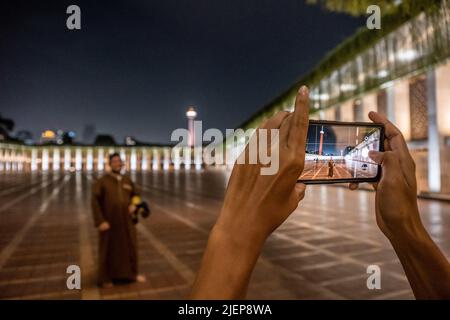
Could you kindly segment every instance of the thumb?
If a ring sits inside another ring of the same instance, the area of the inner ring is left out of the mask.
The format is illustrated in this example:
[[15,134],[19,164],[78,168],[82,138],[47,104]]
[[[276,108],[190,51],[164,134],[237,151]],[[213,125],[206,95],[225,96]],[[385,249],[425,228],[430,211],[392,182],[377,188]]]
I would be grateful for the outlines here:
[[383,175],[388,174],[389,176],[394,175],[401,171],[398,156],[392,151],[378,152],[380,151],[370,151],[369,156],[373,161],[382,166],[383,170]]
[[374,162],[380,165],[384,164],[383,163],[385,152],[383,152],[371,150],[368,155]]
[[304,198],[306,189],[306,185],[302,183],[297,183],[295,187],[295,192],[298,202],[299,202]]

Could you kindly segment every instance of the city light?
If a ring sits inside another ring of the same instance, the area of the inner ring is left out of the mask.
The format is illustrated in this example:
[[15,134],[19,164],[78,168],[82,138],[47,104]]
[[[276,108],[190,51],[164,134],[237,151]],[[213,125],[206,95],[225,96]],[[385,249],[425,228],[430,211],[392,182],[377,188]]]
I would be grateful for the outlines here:
[[49,139],[54,139],[56,135],[54,131],[50,130],[45,130],[42,134],[42,138]]

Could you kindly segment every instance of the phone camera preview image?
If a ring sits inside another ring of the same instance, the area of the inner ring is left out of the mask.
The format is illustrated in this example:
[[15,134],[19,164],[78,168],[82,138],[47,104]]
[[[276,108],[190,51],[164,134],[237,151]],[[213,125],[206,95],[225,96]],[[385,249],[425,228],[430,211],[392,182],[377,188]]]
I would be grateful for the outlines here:
[[338,122],[316,121],[311,120],[309,125],[306,148],[305,165],[302,173],[298,180],[306,184],[319,183],[362,182],[374,182],[378,180],[381,172],[381,167],[369,158],[369,150],[381,151],[384,137],[383,126],[370,123],[350,123]]

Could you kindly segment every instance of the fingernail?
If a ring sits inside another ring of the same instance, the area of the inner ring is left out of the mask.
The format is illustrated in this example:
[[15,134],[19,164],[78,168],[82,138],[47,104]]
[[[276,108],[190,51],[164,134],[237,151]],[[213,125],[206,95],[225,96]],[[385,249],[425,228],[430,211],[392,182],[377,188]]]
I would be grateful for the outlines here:
[[301,95],[306,96],[308,95],[309,91],[307,86],[303,85],[303,87],[302,85],[299,91]]

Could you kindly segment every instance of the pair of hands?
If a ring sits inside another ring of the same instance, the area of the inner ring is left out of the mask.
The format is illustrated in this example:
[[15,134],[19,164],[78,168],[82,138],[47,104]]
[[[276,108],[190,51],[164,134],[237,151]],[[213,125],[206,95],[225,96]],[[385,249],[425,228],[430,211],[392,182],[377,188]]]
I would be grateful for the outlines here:
[[[279,129],[279,146],[270,145],[268,149],[279,148],[280,161],[279,172],[274,175],[261,175],[260,170],[262,166],[258,164],[235,164],[228,186],[223,207],[214,229],[223,234],[232,234],[243,239],[235,239],[240,242],[244,241],[251,241],[257,246],[262,246],[265,240],[277,227],[281,225],[296,208],[305,195],[306,186],[296,181],[304,169],[305,150],[308,126],[309,104],[309,93],[307,87],[303,86],[299,91],[296,98],[294,113],[280,112],[265,122],[259,129]],[[374,185],[376,192],[375,206],[377,223],[382,232],[391,240],[403,231],[407,232],[419,228],[421,224],[416,198],[417,192],[415,173],[415,165],[402,134],[387,118],[375,112],[370,112],[369,117],[373,122],[383,124],[385,128],[384,152],[371,151],[369,155],[371,159],[382,166],[382,176],[380,182]],[[350,184],[350,190],[357,189],[358,184]],[[244,152],[249,153],[248,145]]]
[[[104,232],[110,229],[110,225],[107,221],[103,221],[98,227],[98,229],[100,232]],[[132,204],[130,204],[128,208],[128,212],[131,216],[136,209],[136,206]]]
[[[279,129],[278,145],[269,141],[266,151],[279,149],[279,172],[273,175],[261,175],[261,164],[235,164],[228,186],[223,207],[216,224],[211,232],[199,272],[192,288],[191,297],[195,299],[241,299],[245,297],[250,277],[266,238],[293,212],[305,195],[305,185],[297,183],[297,179],[303,171],[308,124],[309,103],[307,87],[302,87],[297,95],[294,113],[281,112],[264,123],[260,128],[269,129]],[[414,162],[408,151],[406,143],[400,131],[382,115],[372,112],[368,115],[372,121],[383,124],[385,128],[384,152],[373,151],[369,155],[374,161],[382,166],[382,178],[374,187],[376,191],[375,204],[377,225],[390,241],[403,267],[415,296],[420,299],[450,299],[450,265],[446,258],[433,241],[421,223],[416,198],[417,191]],[[349,184],[352,190],[357,188],[358,184]],[[249,144],[245,150],[244,156],[249,153]]]

